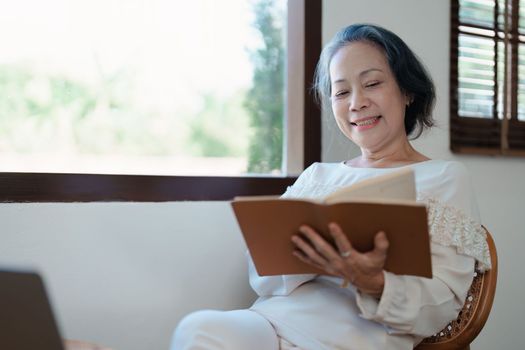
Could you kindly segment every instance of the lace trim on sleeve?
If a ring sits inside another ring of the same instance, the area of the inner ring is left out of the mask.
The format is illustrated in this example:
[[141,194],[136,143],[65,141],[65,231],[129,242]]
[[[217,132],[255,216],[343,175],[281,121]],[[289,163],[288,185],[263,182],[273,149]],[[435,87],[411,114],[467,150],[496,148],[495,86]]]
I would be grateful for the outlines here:
[[478,269],[482,272],[491,268],[490,254],[486,238],[486,233],[480,224],[455,207],[447,206],[434,198],[426,199],[428,215],[429,229],[432,242],[446,246],[452,246],[456,247],[458,253],[464,254],[475,258],[478,262]]

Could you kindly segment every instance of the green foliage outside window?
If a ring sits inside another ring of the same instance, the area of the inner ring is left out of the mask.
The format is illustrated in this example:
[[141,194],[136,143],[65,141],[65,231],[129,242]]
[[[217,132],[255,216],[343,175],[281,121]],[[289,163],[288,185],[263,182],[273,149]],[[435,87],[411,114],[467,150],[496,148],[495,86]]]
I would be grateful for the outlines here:
[[134,97],[134,89],[137,85],[132,69],[128,67],[101,77],[97,83],[88,83],[59,72],[41,70],[29,62],[22,64],[0,64],[0,151],[13,154],[66,152],[75,155],[89,155],[106,154],[136,156],[165,156],[181,154],[200,157],[248,157],[247,172],[254,173],[280,172],[282,162],[284,101],[284,45],[282,15],[276,5],[276,0],[255,0],[253,6],[255,14],[254,27],[260,34],[261,46],[249,53],[254,69],[252,87],[223,98],[210,93],[202,93],[199,106],[192,111],[182,110],[167,113],[142,104]]
[[250,140],[249,153],[248,172],[257,173],[268,173],[274,171],[279,171],[282,167],[283,140],[284,104],[284,64],[285,52],[283,42],[283,27],[279,27],[277,11],[274,0],[260,0],[254,4],[256,19],[254,24],[261,34],[263,41],[263,46],[251,54],[255,68],[252,87],[247,95],[245,105],[250,114],[251,125],[254,129],[254,134]]

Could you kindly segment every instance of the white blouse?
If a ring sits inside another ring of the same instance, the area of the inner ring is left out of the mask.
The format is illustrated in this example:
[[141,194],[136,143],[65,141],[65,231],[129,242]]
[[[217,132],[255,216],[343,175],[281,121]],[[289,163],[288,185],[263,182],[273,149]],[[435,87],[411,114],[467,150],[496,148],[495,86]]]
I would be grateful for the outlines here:
[[[431,242],[433,279],[393,274],[385,271],[385,286],[380,300],[359,292],[352,286],[341,288],[342,279],[328,276],[310,274],[304,275],[258,276],[250,257],[249,262],[250,284],[259,297],[251,308],[265,317],[271,322],[279,335],[304,350],[337,349],[355,350],[372,349],[411,349],[425,337],[435,334],[455,318],[462,307],[473,278],[475,260],[481,270],[490,268],[490,258],[484,232],[480,224],[476,203],[471,187],[469,176],[464,166],[454,161],[431,160],[409,165],[415,171],[417,199],[427,205]],[[294,184],[288,188],[283,197],[320,198],[340,188],[400,168],[354,168],[341,163],[315,163],[303,172]]]

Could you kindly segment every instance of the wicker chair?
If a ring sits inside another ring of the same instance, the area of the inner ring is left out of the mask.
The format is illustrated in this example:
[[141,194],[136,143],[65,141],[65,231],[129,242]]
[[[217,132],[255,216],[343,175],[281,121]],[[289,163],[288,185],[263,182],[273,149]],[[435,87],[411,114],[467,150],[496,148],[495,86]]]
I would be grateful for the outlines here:
[[470,350],[470,344],[480,332],[484,325],[487,319],[492,306],[496,288],[497,274],[497,254],[494,242],[489,232],[485,229],[490,252],[492,269],[484,273],[479,273],[476,268],[475,276],[464,305],[457,319],[453,321],[440,332],[430,337],[424,339],[415,349],[418,350]]

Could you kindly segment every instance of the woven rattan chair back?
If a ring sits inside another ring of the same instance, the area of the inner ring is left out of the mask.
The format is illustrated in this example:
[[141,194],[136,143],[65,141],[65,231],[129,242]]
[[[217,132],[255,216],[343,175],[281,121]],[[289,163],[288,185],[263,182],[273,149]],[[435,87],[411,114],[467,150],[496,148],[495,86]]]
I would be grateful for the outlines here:
[[456,320],[449,323],[443,330],[432,336],[424,339],[415,349],[418,350],[438,350],[442,349],[453,350],[457,349],[466,350],[470,349],[470,345],[482,329],[489,315],[495,294],[498,268],[497,263],[497,254],[495,245],[491,235],[485,227],[487,235],[487,241],[489,246],[492,268],[484,273],[479,272],[476,267],[474,279],[467,296],[465,303]]

